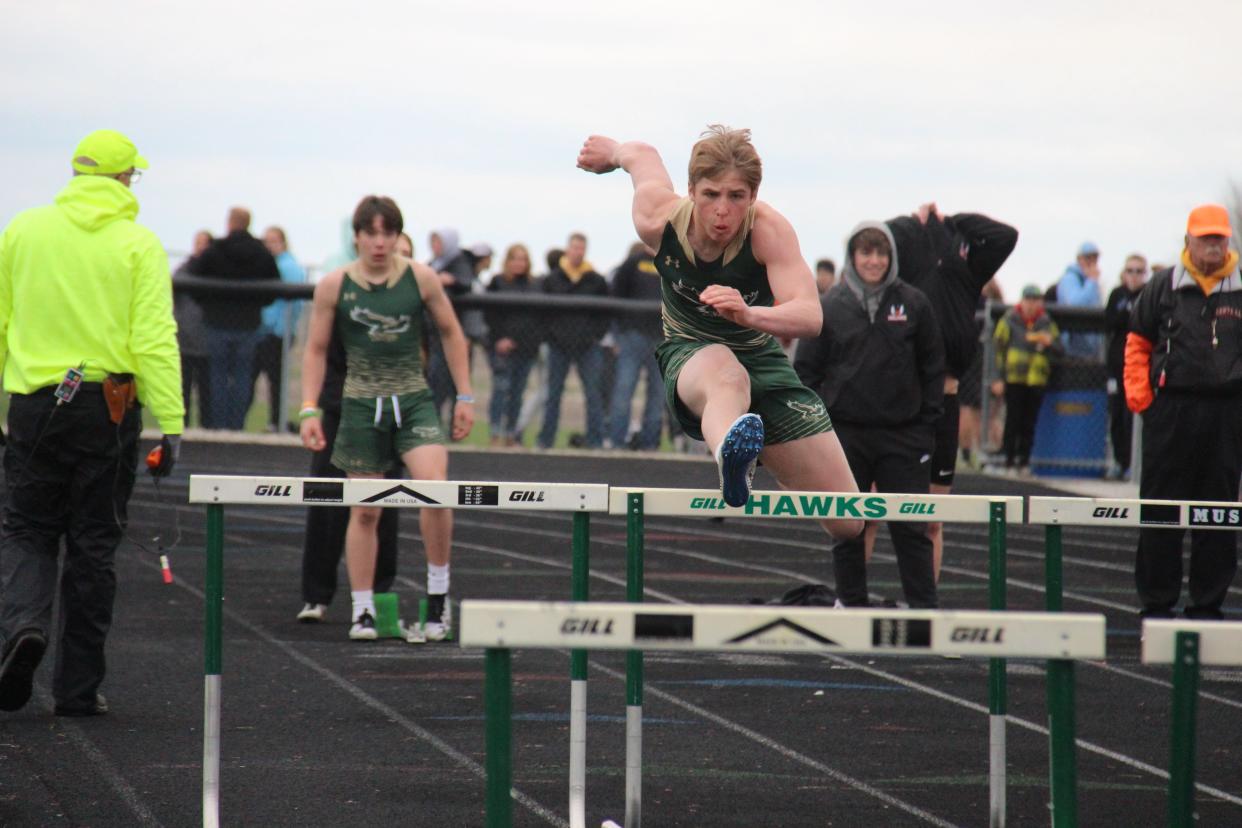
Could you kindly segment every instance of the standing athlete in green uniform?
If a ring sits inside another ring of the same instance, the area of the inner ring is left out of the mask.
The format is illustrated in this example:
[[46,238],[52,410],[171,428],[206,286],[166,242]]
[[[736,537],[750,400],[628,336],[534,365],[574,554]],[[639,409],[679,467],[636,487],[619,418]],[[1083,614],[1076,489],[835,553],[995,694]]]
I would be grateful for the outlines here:
[[[388,197],[367,196],[358,204],[353,220],[358,260],[325,276],[315,289],[303,367],[302,441],[307,448],[320,451],[325,444],[319,412],[315,406],[324,380],[327,350],[335,324],[348,357],[340,423],[331,462],[353,478],[382,478],[396,456],[403,462],[414,480],[446,480],[449,457],[434,402],[424,375],[421,350],[422,319],[425,306],[440,333],[449,370],[458,391],[452,425],[452,440],[466,438],[475,420],[465,337],[434,270],[394,253],[404,223],[398,206]],[[351,507],[345,546],[355,621],[349,633],[352,640],[376,639],[373,587],[380,507]],[[453,513],[443,509],[421,509],[420,525],[428,563],[428,620],[425,639],[442,641],[451,633],[451,609],[447,598]]]
[[[748,131],[712,126],[693,147],[689,165],[689,196],[679,197],[656,149],[640,142],[621,143],[603,136],[589,136],[578,156],[579,168],[601,174],[621,168],[631,176],[634,188],[632,216],[640,240],[658,251],[654,260],[662,279],[664,342],[656,349],[670,405],[688,434],[704,439],[717,457],[724,500],[734,506],[746,503],[757,457],[787,490],[857,492],[855,482],[820,398],[799,381],[776,338],[816,337],[822,324],[822,312],[814,279],[800,251],[797,235],[787,220],[771,206],[756,200],[762,169]],[[850,538],[863,529],[861,520],[825,520],[822,525],[837,538]]]

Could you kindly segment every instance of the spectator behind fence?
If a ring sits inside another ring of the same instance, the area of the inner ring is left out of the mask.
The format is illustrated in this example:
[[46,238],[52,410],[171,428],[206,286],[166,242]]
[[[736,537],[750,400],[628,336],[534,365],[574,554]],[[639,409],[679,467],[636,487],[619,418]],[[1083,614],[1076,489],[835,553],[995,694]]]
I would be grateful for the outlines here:
[[1039,410],[1052,372],[1052,356],[1062,351],[1058,328],[1045,311],[1043,293],[1035,284],[1024,286],[1019,303],[1007,312],[998,323],[994,333],[997,369],[1003,379],[994,380],[992,390],[995,395],[1005,394],[1006,416],[1002,443],[1006,468],[1021,473],[1028,472]]
[[[519,422],[527,380],[538,353],[540,336],[537,319],[529,310],[503,306],[489,308],[485,314],[488,337],[488,356],[492,374],[492,388],[489,409],[490,444],[494,446],[515,446],[521,444],[522,436]],[[530,254],[525,245],[515,244],[507,248],[501,270],[488,283],[487,292],[493,294],[530,295],[539,289],[532,278]]]
[[[428,263],[437,273],[442,286],[449,299],[468,294],[472,291],[475,275],[471,257],[460,248],[458,231],[450,228],[439,228],[429,235],[429,245],[432,257]],[[437,413],[442,419],[447,404],[454,397],[455,389],[446,361],[436,326],[424,311],[424,328],[428,345],[427,379],[432,392]]]
[[[613,334],[617,351],[615,374],[608,421],[609,441],[613,448],[630,447],[639,450],[656,450],[659,446],[665,407],[663,385],[654,349],[664,340],[659,311],[653,309],[649,314],[618,314],[613,323]],[[616,270],[611,286],[612,294],[618,298],[654,301],[661,301],[661,286],[659,274],[653,262],[654,251],[639,241],[631,249],[625,260]],[[631,442],[629,435],[632,403],[641,375],[644,379],[644,398],[640,426]]]
[[[1181,262],[1153,277],[1134,305],[1125,353],[1124,384],[1129,410],[1143,414],[1141,499],[1236,502],[1242,469],[1242,275],[1238,268],[1238,253],[1229,249],[1232,232],[1227,209],[1208,203],[1190,211]],[[1181,548],[1185,530],[1141,528],[1136,559],[1136,582],[1142,617],[1172,617],[1180,596],[1183,570]],[[1191,531],[1189,598],[1184,610],[1187,618],[1222,620],[1222,606],[1237,569],[1236,532],[1196,529]],[[1192,509],[1191,522],[1206,526],[1232,525],[1232,509]]]
[[[177,458],[184,417],[167,256],[156,234],[134,222],[140,208],[131,188],[148,165],[127,137],[109,129],[87,134],[72,155],[73,177],[50,205],[28,209],[15,216],[0,235],[0,360],[4,390],[9,393],[8,444],[3,461],[8,491],[0,534],[0,710],[13,711],[25,706],[32,693],[33,678],[52,634],[59,638],[50,687],[56,716],[97,716],[109,710],[99,690],[105,676],[105,642],[111,626],[117,583],[115,556],[127,524],[127,507],[134,486],[142,420],[139,398],[163,433],[160,463],[151,471],[160,477],[170,473]],[[53,603],[58,604],[59,620],[53,624]],[[65,546],[63,564],[58,566],[62,538]]]
[[[211,388],[212,428],[240,430],[244,428],[246,415],[252,396],[252,368],[261,336],[261,308],[271,300],[258,300],[248,297],[203,295],[199,300],[203,311],[210,357],[209,372]],[[249,211],[235,206],[228,212],[226,237],[212,241],[205,251],[190,263],[189,273],[207,278],[252,281],[279,281],[280,275],[274,258],[263,243],[249,233],[251,217]]]
[[[204,428],[214,428],[210,407],[209,354],[202,310],[197,300],[188,290],[174,291],[174,314],[177,325],[177,336],[181,358],[181,373],[182,391],[187,425],[191,409],[192,391],[197,393],[199,417],[199,425]],[[214,238],[209,230],[200,230],[194,237],[190,256],[177,268],[176,276],[189,274],[190,262],[204,251]]]
[[[544,331],[548,347],[547,395],[543,420],[537,440],[539,448],[551,448],[556,441],[563,391],[570,365],[575,365],[585,398],[586,410],[586,448],[602,447],[605,415],[602,390],[603,351],[600,341],[607,330],[608,318],[598,311],[557,311]],[[565,253],[541,285],[543,293],[566,297],[603,296],[608,295],[608,284],[586,259],[587,239],[582,233],[572,233],[569,238]]]
[[[1099,248],[1092,242],[1088,241],[1080,245],[1075,263],[1068,266],[1056,284],[1055,297],[1056,304],[1068,307],[1099,308],[1102,300],[1099,282],[1100,273],[1099,262]],[[1096,360],[1100,359],[1101,339],[1100,334],[1076,331],[1062,334],[1065,354],[1071,357]]]
[[834,261],[828,257],[817,261],[816,266],[816,282],[818,291],[822,295],[827,293],[834,286],[836,279],[836,266]]
[[1124,365],[1125,345],[1130,326],[1131,311],[1146,282],[1148,266],[1145,257],[1133,252],[1127,257],[1121,276],[1121,283],[1110,293],[1105,308],[1105,325],[1108,338],[1107,361],[1110,422],[1110,435],[1115,466],[1109,474],[1116,479],[1128,479],[1131,465],[1131,449],[1133,429],[1133,414],[1126,405],[1124,390]]
[[[823,323],[819,336],[800,340],[794,365],[800,380],[821,395],[860,491],[927,494],[930,486],[931,459],[944,393],[944,344],[933,308],[923,292],[899,279],[899,266],[892,234],[883,222],[864,222],[856,227],[849,238],[841,282],[822,297]],[[892,522],[888,524],[893,542],[905,599],[913,609],[937,607],[932,541],[923,522]],[[859,535],[833,544],[834,572],[839,605],[869,606],[864,535]]]
[[[300,301],[276,300],[262,310],[261,336],[252,372],[251,390],[260,373],[266,376],[269,390],[269,431],[278,432],[284,428],[285,413],[281,406],[284,345],[287,336],[291,343],[297,328],[301,305]],[[287,238],[283,228],[273,226],[264,231],[263,243],[275,259],[281,280],[286,283],[301,284],[306,282],[306,274],[288,249]]]

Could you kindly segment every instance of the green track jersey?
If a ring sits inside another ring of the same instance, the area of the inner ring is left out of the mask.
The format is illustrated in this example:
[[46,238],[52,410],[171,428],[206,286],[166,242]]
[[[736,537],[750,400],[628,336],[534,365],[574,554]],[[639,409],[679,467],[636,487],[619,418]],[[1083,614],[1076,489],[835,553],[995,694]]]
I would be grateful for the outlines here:
[[347,365],[343,396],[347,398],[371,398],[414,393],[427,388],[421,356],[424,305],[411,262],[398,258],[395,275],[385,283],[371,284],[353,273],[355,265],[346,270],[337,304],[335,323],[346,351]]

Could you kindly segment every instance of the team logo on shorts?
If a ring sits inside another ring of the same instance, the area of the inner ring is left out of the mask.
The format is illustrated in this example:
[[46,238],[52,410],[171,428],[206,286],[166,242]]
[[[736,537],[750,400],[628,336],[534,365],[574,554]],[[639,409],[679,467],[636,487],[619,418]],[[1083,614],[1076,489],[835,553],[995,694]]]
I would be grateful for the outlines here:
[[785,403],[789,408],[800,415],[801,419],[807,420],[826,416],[826,410],[822,401],[818,401],[814,404],[810,404],[788,399]]

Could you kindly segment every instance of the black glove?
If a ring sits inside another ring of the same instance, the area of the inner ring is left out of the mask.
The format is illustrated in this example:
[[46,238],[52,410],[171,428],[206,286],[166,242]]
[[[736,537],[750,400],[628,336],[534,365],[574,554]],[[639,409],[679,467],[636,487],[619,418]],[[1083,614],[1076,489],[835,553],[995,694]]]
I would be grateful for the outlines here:
[[148,454],[146,462],[150,474],[156,478],[161,478],[169,475],[179,458],[181,435],[163,435],[159,445]]

